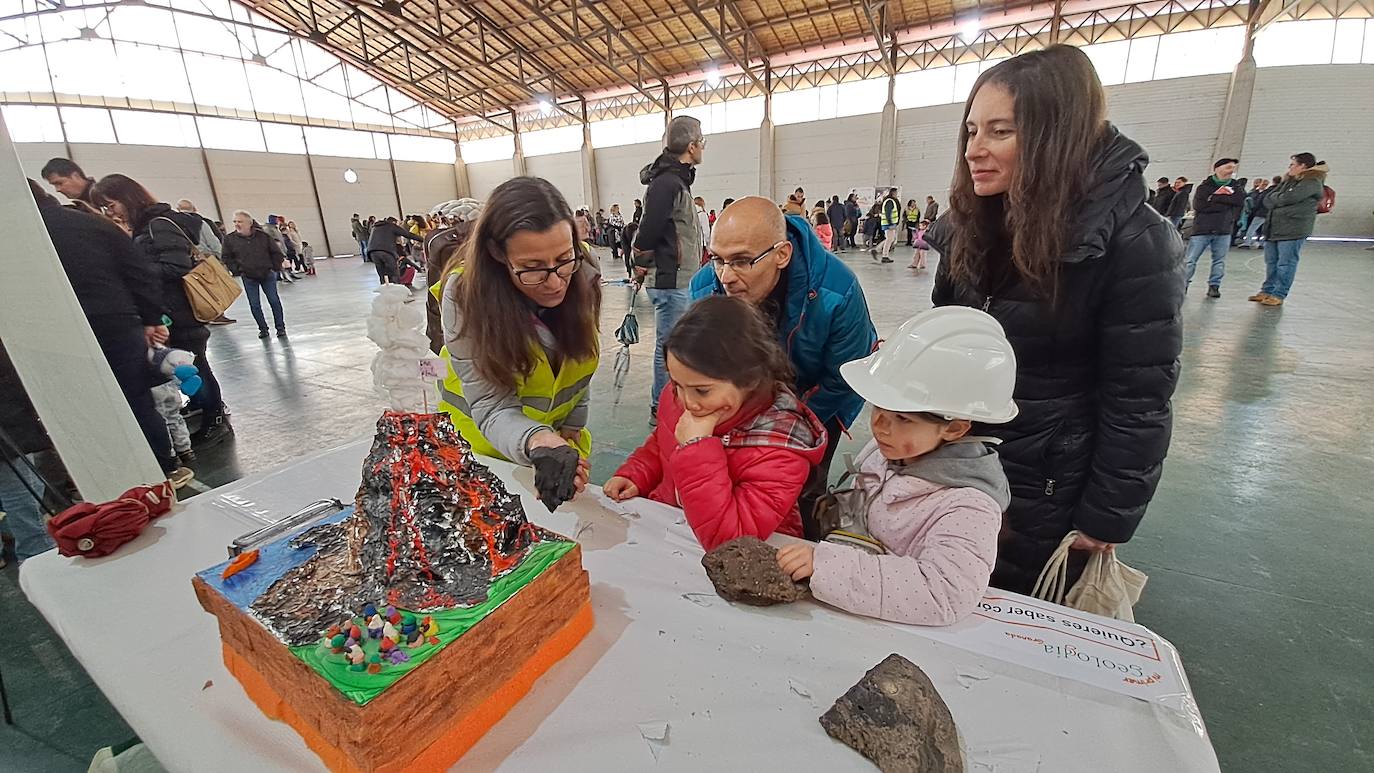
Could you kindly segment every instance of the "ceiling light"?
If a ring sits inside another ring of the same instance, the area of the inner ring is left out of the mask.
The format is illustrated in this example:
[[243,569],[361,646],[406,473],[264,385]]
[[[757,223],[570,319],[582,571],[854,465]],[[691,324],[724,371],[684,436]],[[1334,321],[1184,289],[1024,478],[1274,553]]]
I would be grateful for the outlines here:
[[554,110],[554,105],[549,99],[539,99],[538,104],[541,113],[546,116],[550,115]]
[[707,70],[705,78],[706,85],[713,88],[719,84],[721,80],[720,72],[714,67]]
[[977,38],[982,31],[981,20],[976,17],[962,23],[959,27],[959,35],[966,43],[971,42]]

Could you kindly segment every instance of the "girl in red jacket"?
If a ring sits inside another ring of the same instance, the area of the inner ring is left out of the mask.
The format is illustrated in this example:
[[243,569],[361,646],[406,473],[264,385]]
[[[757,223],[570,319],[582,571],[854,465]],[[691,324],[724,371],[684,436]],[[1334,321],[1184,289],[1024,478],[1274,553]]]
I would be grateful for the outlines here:
[[824,456],[827,434],[817,418],[790,389],[790,364],[764,316],[746,301],[715,295],[696,302],[678,322],[664,345],[670,381],[660,397],[657,429],[604,486],[604,492],[617,502],[647,494],[651,499],[684,508],[687,521],[706,550],[738,537],[752,535],[764,540],[775,531],[802,536],[797,500],[811,470]]

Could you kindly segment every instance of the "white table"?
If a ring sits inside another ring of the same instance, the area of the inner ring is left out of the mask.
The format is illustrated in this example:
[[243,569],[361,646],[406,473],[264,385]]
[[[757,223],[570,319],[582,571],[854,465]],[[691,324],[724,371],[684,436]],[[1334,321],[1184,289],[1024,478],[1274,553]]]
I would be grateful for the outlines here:
[[[530,494],[531,472],[496,461],[489,464],[521,496],[533,521],[580,540],[592,584],[595,629],[459,762],[462,770],[696,770],[723,763],[730,769],[873,771],[869,762],[827,736],[816,719],[840,695],[889,653],[898,652],[924,668],[949,705],[959,727],[972,771],[1217,771],[1217,760],[1204,733],[1161,706],[981,656],[921,636],[915,629],[852,616],[811,601],[765,609],[733,606],[715,595],[699,564],[701,551],[678,509],[640,501],[633,517],[613,513],[587,493],[550,515]],[[199,608],[190,584],[192,574],[225,559],[227,543],[254,526],[241,512],[256,507],[283,515],[324,496],[352,500],[370,440],[350,444],[270,475],[246,479],[193,499],[106,560],[72,560],[51,552],[24,563],[20,585],[132,728],[170,771],[317,770],[321,765],[291,728],[262,716],[222,665],[216,619]],[[960,684],[959,672],[980,668],[992,678]]]

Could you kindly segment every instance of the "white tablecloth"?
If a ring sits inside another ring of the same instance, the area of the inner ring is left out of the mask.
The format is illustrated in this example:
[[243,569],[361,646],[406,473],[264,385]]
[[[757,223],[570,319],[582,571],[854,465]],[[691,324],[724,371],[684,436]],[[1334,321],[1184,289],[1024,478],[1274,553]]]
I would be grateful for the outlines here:
[[[549,515],[530,494],[531,471],[492,461],[491,467],[521,495],[532,520],[582,542],[597,624],[591,634],[463,758],[459,770],[696,770],[723,763],[730,769],[873,770],[866,760],[827,736],[816,719],[838,696],[889,653],[898,652],[924,668],[949,705],[958,725],[972,771],[1215,771],[1219,768],[1209,741],[1190,721],[1161,706],[984,657],[922,637],[909,628],[856,617],[811,601],[765,609],[730,605],[715,594],[699,564],[701,551],[677,509],[640,501],[630,517],[602,508],[592,491]],[[320,497],[353,498],[369,441],[359,441],[273,474],[247,479],[191,500],[108,559],[75,561],[50,552],[23,565],[20,585],[129,724],[170,771],[316,770],[322,766],[292,729],[263,716],[223,668],[216,619],[199,608],[189,581],[193,573],[225,559],[227,543],[255,526],[243,513],[253,509],[285,515]],[[991,678],[958,679],[973,669]]]

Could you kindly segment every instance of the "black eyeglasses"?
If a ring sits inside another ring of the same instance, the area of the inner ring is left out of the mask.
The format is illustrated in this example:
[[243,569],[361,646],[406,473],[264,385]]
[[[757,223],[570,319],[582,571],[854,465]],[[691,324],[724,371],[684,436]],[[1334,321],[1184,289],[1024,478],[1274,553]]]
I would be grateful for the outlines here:
[[714,270],[718,272],[729,266],[736,273],[748,272],[759,262],[787,242],[779,241],[763,252],[750,259],[739,259],[727,260],[715,255],[711,255],[710,262]]
[[567,260],[560,262],[549,268],[534,268],[517,270],[511,267],[512,273],[520,284],[526,286],[537,286],[546,282],[552,274],[557,274],[560,278],[569,279],[580,267],[582,259],[579,255]]

